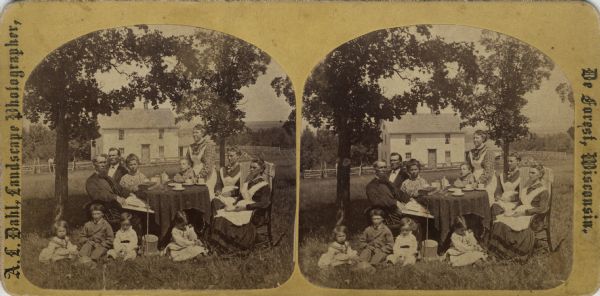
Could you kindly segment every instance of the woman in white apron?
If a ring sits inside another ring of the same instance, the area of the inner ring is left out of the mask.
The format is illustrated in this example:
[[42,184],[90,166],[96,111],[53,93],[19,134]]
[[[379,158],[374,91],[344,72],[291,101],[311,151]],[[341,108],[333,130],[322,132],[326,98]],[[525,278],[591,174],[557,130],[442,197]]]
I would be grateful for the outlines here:
[[192,167],[196,176],[198,177],[199,181],[203,180],[208,188],[209,194],[211,201],[214,197],[214,191],[217,180],[217,176],[215,167],[216,155],[216,146],[209,136],[205,134],[204,128],[200,125],[194,126],[193,133],[194,142],[188,149],[187,156],[191,161],[193,165]]
[[544,169],[542,165],[536,164],[530,168],[528,179],[524,189],[520,191],[519,197],[520,203],[515,209],[496,216],[492,229],[490,241],[490,248],[503,257],[526,257],[531,251],[534,246],[535,240],[535,235],[534,230],[543,220],[543,215],[537,214],[544,214],[548,211],[550,194],[546,186],[541,182],[544,175]]
[[508,173],[506,179],[501,171],[498,175],[498,182],[495,194],[496,201],[492,206],[492,213],[493,217],[502,213],[513,210],[519,204],[519,186],[521,182],[521,178],[519,168],[519,164],[521,160],[520,156],[514,152],[508,156]]
[[496,191],[497,179],[495,173],[495,158],[492,152],[488,150],[485,143],[487,140],[487,134],[480,130],[476,130],[473,137],[474,148],[468,153],[467,160],[473,169],[473,174],[479,186],[483,186],[488,195],[490,208],[495,200],[494,196]]
[[247,249],[253,246],[256,238],[256,225],[260,225],[264,222],[260,220],[261,215],[257,215],[253,216],[253,212],[267,209],[270,204],[270,194],[271,190],[268,182],[263,175],[266,165],[264,161],[260,160],[253,160],[250,165],[250,170],[247,181],[243,183],[240,189],[240,193],[233,204],[229,204],[223,209],[218,210],[215,216],[211,239],[229,251],[243,249]]

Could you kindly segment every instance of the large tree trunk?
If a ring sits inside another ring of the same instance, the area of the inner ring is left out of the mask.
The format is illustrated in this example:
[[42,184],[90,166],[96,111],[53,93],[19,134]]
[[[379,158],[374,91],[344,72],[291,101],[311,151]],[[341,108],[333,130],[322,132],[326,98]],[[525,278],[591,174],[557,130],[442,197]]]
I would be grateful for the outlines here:
[[510,142],[505,139],[503,141],[503,169],[504,179],[506,180],[508,177],[508,169],[509,171],[508,165],[509,147]]
[[61,112],[57,118],[56,127],[55,174],[55,196],[56,200],[55,215],[55,221],[61,220],[63,215],[64,204],[68,196],[68,169],[69,147],[68,129],[65,120],[64,116]]
[[350,132],[345,129],[338,130],[338,154],[337,177],[337,182],[336,203],[338,209],[336,215],[336,224],[339,225],[344,224],[348,218],[348,212],[350,205],[350,159],[351,149]]
[[224,167],[225,165],[225,161],[226,143],[226,139],[223,137],[222,136],[219,140],[219,161],[220,167]]

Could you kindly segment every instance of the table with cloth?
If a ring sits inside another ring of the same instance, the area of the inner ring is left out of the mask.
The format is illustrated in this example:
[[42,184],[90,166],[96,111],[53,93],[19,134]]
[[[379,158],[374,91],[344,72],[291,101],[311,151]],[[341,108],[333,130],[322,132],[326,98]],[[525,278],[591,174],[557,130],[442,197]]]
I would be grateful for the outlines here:
[[174,190],[170,187],[166,186],[157,186],[141,192],[142,197],[147,200],[150,208],[155,211],[154,220],[160,228],[160,238],[164,238],[168,232],[176,213],[180,210],[196,209],[202,213],[202,218],[205,223],[209,225],[212,213],[211,203],[207,186],[199,185],[193,185],[189,186],[184,186],[184,190],[178,191]]
[[464,191],[464,196],[453,196],[452,192],[444,191],[435,192],[419,198],[419,202],[425,206],[434,217],[429,223],[433,223],[435,227],[439,232],[441,241],[445,240],[452,230],[452,225],[456,217],[472,214],[482,218],[483,228],[489,228],[491,216],[489,202],[486,191],[473,190],[475,191]]

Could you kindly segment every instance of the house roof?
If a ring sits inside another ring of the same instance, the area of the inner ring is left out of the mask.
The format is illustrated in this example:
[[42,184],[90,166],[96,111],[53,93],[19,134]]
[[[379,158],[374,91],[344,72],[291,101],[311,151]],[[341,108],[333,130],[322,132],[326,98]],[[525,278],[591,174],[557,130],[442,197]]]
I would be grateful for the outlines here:
[[388,134],[406,134],[429,133],[465,133],[460,128],[460,118],[453,114],[409,114],[401,117],[401,119],[392,121],[386,121],[383,123]]
[[119,111],[119,114],[114,114],[110,116],[99,116],[98,119],[99,126],[104,129],[121,129],[154,128],[178,128],[175,124],[175,119],[172,111],[168,109],[127,109]]

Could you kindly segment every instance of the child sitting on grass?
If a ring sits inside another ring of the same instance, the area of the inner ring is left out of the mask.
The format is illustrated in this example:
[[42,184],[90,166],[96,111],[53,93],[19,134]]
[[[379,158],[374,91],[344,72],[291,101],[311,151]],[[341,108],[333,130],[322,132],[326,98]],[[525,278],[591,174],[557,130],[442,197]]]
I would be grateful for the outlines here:
[[411,218],[405,217],[400,220],[400,233],[397,237],[394,244],[393,249],[393,254],[387,256],[387,261],[393,264],[398,264],[403,266],[415,264],[416,260],[417,248],[418,245],[417,240],[413,233],[417,228],[416,224]]
[[469,184],[474,189],[477,185],[477,181],[476,181],[471,169],[470,165],[466,163],[462,163],[460,167],[461,172],[459,177],[455,180],[454,185],[456,187],[461,188],[465,187]]
[[394,239],[390,230],[383,222],[384,211],[380,209],[371,209],[369,214],[372,224],[365,229],[360,237],[359,241],[360,257],[361,261],[365,262],[371,265],[376,265],[384,262],[387,256],[392,253]]
[[47,247],[43,249],[39,255],[39,261],[43,263],[55,262],[60,260],[67,259],[73,259],[77,257],[78,253],[77,247],[71,243],[69,237],[67,236],[68,228],[67,222],[61,220],[54,223],[52,228],[55,236],[51,238]]
[[172,230],[172,240],[163,252],[171,257],[173,261],[185,261],[208,253],[208,250],[204,247],[202,243],[198,238],[194,230],[193,226],[189,224],[187,216],[184,211],[178,211],[174,221],[175,224]]
[[85,264],[89,264],[91,268],[95,266],[95,261],[98,261],[102,256],[106,254],[107,250],[111,248],[114,237],[113,231],[109,223],[104,218],[104,207],[100,204],[92,204],[90,209],[92,220],[85,223],[81,234],[82,240],[82,246],[80,250],[81,262]]
[[351,265],[357,262],[359,259],[356,251],[351,248],[347,240],[347,228],[342,225],[337,225],[333,230],[333,240],[335,241],[330,244],[326,253],[321,256],[318,262],[318,266],[322,269],[339,266],[346,264]]
[[116,259],[131,260],[136,258],[136,251],[138,247],[138,240],[137,233],[132,229],[131,224],[131,214],[126,212],[121,215],[121,227],[116,233],[115,238],[113,242],[113,249],[109,250],[107,254],[110,257]]
[[455,220],[453,226],[454,231],[451,237],[452,246],[447,250],[446,254],[452,266],[463,266],[472,264],[480,260],[484,260],[488,257],[483,248],[478,243],[472,231],[468,229],[464,217],[458,216]]

